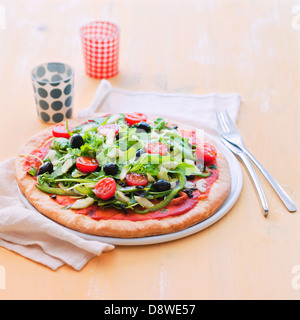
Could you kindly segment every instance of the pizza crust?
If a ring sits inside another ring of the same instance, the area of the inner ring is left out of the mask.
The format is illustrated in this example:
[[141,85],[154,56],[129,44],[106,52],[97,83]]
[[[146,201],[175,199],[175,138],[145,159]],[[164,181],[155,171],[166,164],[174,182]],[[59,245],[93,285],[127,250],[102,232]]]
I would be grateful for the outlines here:
[[[23,170],[23,166],[25,158],[21,157],[17,157],[15,169],[17,182],[21,191],[32,205],[42,214],[62,225],[74,230],[84,233],[93,235],[123,238],[133,238],[167,234],[183,230],[209,218],[219,209],[229,196],[231,188],[231,179],[229,167],[227,161],[222,153],[218,149],[218,155],[217,160],[219,172],[219,179],[212,185],[208,198],[199,201],[193,209],[186,213],[179,216],[169,217],[163,219],[138,221],[120,220],[103,220],[97,221],[87,216],[77,214],[72,210],[63,210],[61,205],[52,200],[48,194],[42,192],[36,188],[36,181]],[[51,128],[49,128],[30,139],[21,150],[19,154],[29,154],[41,144],[47,137],[51,135]],[[77,126],[76,122],[69,125]]]

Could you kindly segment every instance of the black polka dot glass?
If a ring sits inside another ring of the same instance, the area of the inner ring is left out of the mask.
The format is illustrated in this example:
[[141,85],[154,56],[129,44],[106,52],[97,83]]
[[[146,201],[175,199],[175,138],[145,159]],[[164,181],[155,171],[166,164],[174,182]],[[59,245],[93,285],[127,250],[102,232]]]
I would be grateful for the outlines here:
[[37,66],[31,71],[31,75],[37,109],[37,113],[40,120],[45,123],[52,124],[60,123],[69,119],[72,117],[73,109],[74,77],[74,71],[72,67],[64,63],[52,62],[43,64]]

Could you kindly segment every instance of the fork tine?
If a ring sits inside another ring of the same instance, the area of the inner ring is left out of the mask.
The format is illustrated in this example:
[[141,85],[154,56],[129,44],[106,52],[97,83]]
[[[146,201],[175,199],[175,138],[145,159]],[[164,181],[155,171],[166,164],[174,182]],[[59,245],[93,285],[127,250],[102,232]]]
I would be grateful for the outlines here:
[[217,122],[218,126],[218,131],[221,136],[224,132],[224,130],[221,119],[220,111],[218,110],[216,113]]
[[217,113],[217,121],[218,119],[219,128],[223,131],[222,133],[230,132],[230,131],[227,124],[226,123],[223,113],[221,110],[218,110]]
[[225,110],[223,111],[224,117],[225,119],[229,129],[232,132],[237,132],[237,130],[236,126],[231,118],[228,113],[227,110]]
[[221,135],[224,131],[222,124],[222,122],[220,118],[220,111],[217,111],[216,114],[217,121],[219,134]]

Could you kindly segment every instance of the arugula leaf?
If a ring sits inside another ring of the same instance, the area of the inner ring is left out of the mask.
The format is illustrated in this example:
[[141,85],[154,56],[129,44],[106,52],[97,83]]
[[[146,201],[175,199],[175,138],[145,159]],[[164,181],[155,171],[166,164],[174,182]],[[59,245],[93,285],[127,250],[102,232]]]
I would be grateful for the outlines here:
[[95,158],[97,151],[98,150],[94,148],[90,145],[86,143],[86,145],[85,143],[82,147],[81,145],[80,151],[81,149],[81,155],[85,157],[90,157]]
[[36,167],[32,167],[30,168],[32,169],[28,170],[28,174],[30,174],[32,176],[36,176],[37,172],[37,168]]
[[94,121],[99,125],[103,124],[103,122],[108,120],[108,117],[96,117],[98,118],[94,118],[93,121]]
[[182,163],[178,165],[176,169],[169,171],[174,173],[176,172],[180,173],[186,176],[199,173],[199,169],[195,166],[191,164],[185,163],[187,162],[182,162]]
[[69,125],[67,120],[66,123],[66,129],[69,135],[72,136],[74,133],[73,132],[69,130]]
[[51,147],[52,149],[61,150],[67,150],[65,149],[70,148],[70,143],[68,139],[64,138],[57,138],[53,140]]
[[154,125],[154,130],[158,130],[159,131],[163,129],[165,127],[166,123],[164,119],[162,118],[158,118],[154,121],[155,127]]

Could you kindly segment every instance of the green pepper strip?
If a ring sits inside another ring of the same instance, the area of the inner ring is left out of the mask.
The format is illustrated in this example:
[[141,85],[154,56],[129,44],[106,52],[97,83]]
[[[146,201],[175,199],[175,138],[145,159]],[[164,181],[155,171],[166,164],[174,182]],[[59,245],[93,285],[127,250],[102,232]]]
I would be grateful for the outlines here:
[[159,192],[152,192],[150,191],[147,197],[149,199],[161,198],[168,195],[173,191],[171,190],[167,190],[169,191]]
[[36,185],[37,188],[42,191],[46,193],[51,194],[67,196],[72,196],[77,195],[77,194],[71,191],[66,191],[60,188],[55,188],[49,187],[42,185]]
[[207,178],[207,177],[211,176],[212,173],[209,171],[208,170],[205,174],[204,172],[194,174],[195,176],[203,178]]
[[164,207],[170,203],[174,198],[179,191],[185,186],[186,180],[185,176],[179,173],[178,175],[178,179],[180,182],[178,186],[174,189],[171,192],[166,198],[159,203],[155,205],[150,208],[143,211],[136,209],[135,208],[135,213],[142,214],[148,213],[149,212],[153,212],[158,210]]

